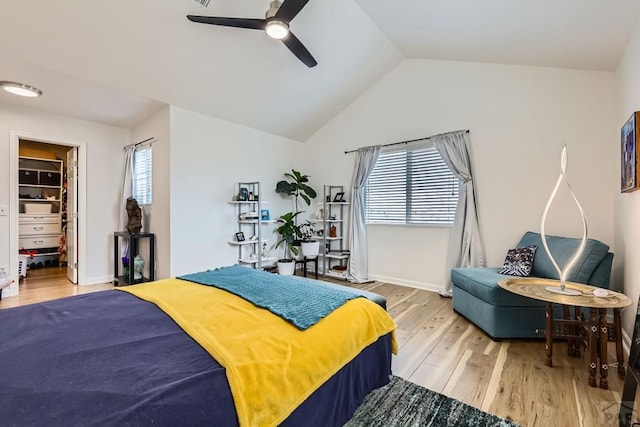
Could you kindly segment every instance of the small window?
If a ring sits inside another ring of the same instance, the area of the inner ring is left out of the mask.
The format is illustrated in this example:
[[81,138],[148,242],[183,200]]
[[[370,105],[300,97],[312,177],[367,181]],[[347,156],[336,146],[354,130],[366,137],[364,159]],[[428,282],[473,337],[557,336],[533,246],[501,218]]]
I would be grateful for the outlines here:
[[367,180],[365,192],[365,220],[367,224],[389,224],[449,226],[453,224],[458,200],[460,181],[450,170],[432,144],[424,144],[381,152],[374,168]]
[[150,145],[145,147],[139,148],[134,151],[133,160],[133,197],[137,200],[140,205],[148,205],[152,203],[152,148]]

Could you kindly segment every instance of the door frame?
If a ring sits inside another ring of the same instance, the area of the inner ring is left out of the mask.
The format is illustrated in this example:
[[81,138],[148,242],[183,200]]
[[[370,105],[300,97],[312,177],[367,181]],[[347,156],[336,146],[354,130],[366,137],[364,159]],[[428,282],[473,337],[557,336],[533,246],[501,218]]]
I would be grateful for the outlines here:
[[[78,147],[78,245],[77,249],[78,261],[78,284],[86,283],[87,247],[86,241],[87,231],[87,167],[87,146],[86,142],[61,139],[14,131],[10,131],[9,154],[10,172],[9,187],[10,185],[9,211],[11,215],[9,238],[9,252],[10,272],[17,271],[18,265],[18,254],[19,244],[18,240],[19,218],[18,187],[19,143],[20,139],[43,143],[74,147]],[[18,280],[5,290],[4,296],[18,295]],[[20,279],[17,273],[16,279]]]

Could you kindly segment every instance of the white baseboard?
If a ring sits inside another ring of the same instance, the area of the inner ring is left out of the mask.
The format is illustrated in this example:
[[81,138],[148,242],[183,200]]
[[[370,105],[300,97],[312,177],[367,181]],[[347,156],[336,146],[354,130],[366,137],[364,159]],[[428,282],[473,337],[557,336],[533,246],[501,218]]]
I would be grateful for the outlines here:
[[444,289],[441,285],[437,285],[429,283],[412,281],[408,280],[391,277],[383,276],[381,275],[369,274],[368,278],[371,280],[374,280],[393,284],[415,288],[434,292],[438,292]]
[[87,278],[85,282],[81,284],[78,285],[80,286],[88,286],[102,284],[109,283],[113,283],[114,278],[113,275],[109,275],[105,276],[101,276],[93,278]]

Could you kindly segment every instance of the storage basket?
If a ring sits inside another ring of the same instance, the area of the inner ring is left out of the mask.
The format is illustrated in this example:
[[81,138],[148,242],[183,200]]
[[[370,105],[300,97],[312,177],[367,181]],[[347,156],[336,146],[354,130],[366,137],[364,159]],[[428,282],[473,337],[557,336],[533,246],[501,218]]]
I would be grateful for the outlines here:
[[25,255],[19,255],[18,264],[18,269],[19,277],[26,277],[29,258],[29,256]]
[[19,170],[19,184],[28,185],[38,185],[38,171],[34,170],[21,170],[23,169]]
[[24,213],[29,214],[50,214],[52,211],[52,203],[45,203],[39,202],[41,203],[24,203]]
[[38,180],[40,185],[56,186],[60,186],[61,182],[61,174],[57,172],[40,171]]

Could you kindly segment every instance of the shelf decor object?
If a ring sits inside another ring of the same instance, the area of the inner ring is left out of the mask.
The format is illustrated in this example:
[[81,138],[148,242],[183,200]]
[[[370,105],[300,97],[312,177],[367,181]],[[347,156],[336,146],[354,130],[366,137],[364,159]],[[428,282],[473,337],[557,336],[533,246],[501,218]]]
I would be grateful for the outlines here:
[[[569,274],[579,258],[580,258],[585,248],[587,237],[587,224],[583,209],[576,197],[566,176],[567,158],[567,148],[565,144],[563,148],[561,156],[561,172],[554,188],[548,200],[543,213],[541,221],[541,234],[543,246],[552,263],[558,274],[560,282],[560,286],[547,286],[545,289],[550,292],[564,295],[575,296],[583,294],[580,291],[566,287],[566,278]],[[559,189],[562,184],[566,185],[567,189],[578,209],[581,217],[583,228],[583,233],[580,245],[572,257],[562,269],[561,269],[551,253],[546,240],[545,229],[546,218],[550,207]]]

